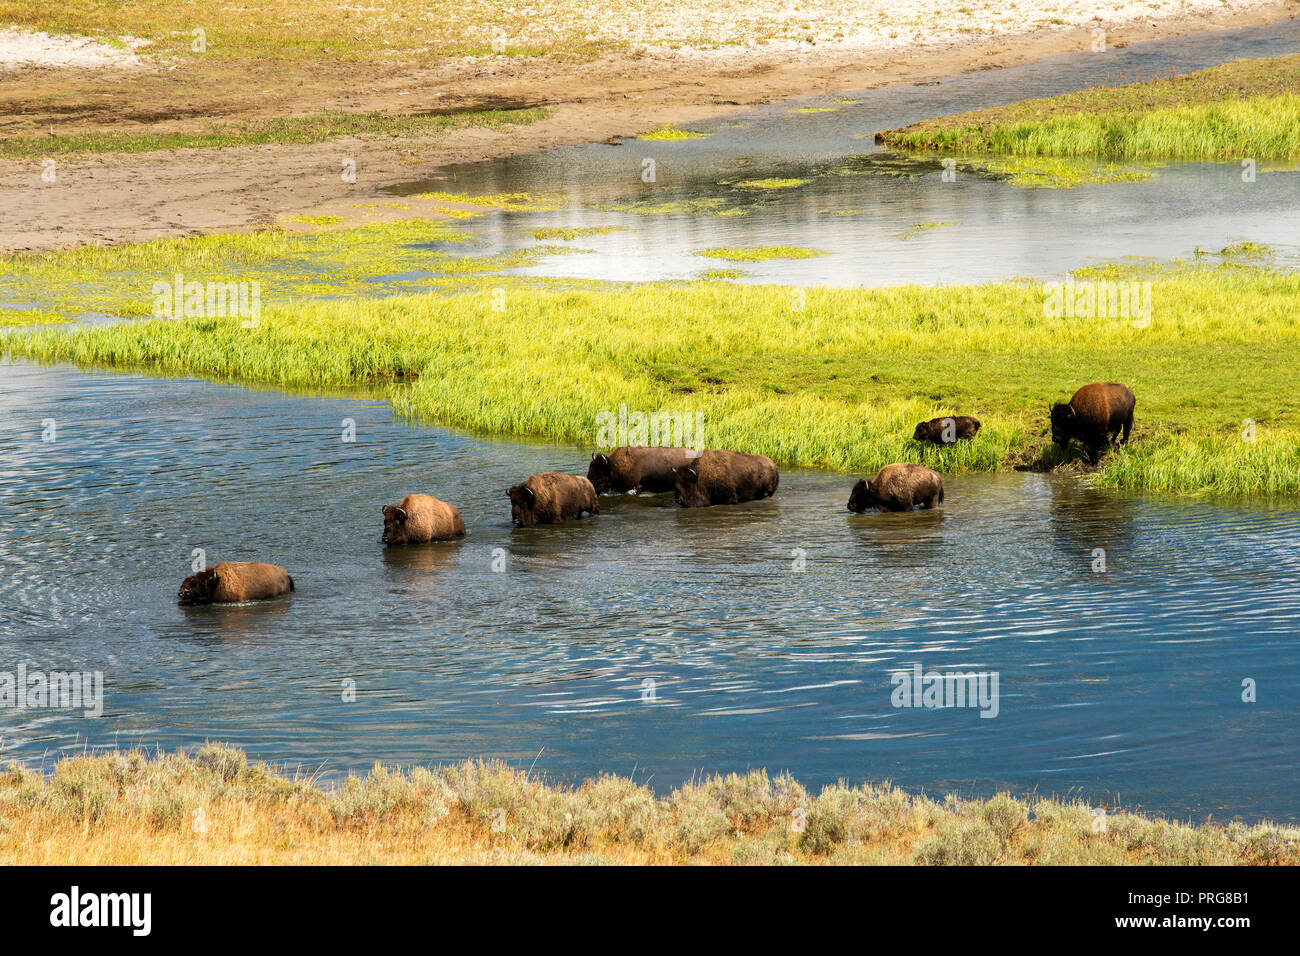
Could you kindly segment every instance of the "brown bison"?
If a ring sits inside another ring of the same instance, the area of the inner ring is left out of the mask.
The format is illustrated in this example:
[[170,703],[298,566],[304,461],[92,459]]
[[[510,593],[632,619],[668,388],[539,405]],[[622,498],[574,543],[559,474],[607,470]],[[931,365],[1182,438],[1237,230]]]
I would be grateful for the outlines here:
[[598,494],[612,491],[616,493],[633,492],[640,494],[658,494],[673,491],[675,486],[674,469],[683,466],[699,456],[700,452],[691,449],[639,446],[624,446],[616,449],[608,455],[599,453],[594,455],[589,466],[588,477]]
[[411,494],[404,497],[399,505],[383,507],[384,527],[382,539],[385,544],[418,544],[452,539],[466,534],[465,525],[457,508],[432,496],[423,494]]
[[1069,403],[1053,405],[1050,410],[1052,441],[1066,453],[1071,439],[1078,439],[1087,449],[1090,458],[1094,463],[1108,444],[1113,444],[1122,431],[1121,443],[1127,443],[1133,422],[1136,397],[1127,386],[1116,383],[1093,383],[1082,387],[1075,392]]
[[981,422],[976,418],[969,416],[951,416],[938,418],[917,424],[913,436],[913,441],[937,444],[950,444],[960,440],[974,438],[981,426]]
[[599,515],[595,489],[590,480],[583,476],[551,472],[531,475],[524,483],[512,487],[506,492],[511,502],[512,520],[514,524],[523,527],[539,524],[559,524],[570,518],[580,518],[584,512]]
[[872,480],[860,479],[852,490],[848,505],[850,511],[860,513],[869,509],[888,511],[909,511],[918,506],[929,509],[944,501],[944,494],[941,476],[936,472],[921,465],[909,463],[898,463],[884,466]]
[[686,507],[703,507],[738,503],[772,496],[778,488],[779,476],[776,466],[769,457],[726,450],[708,450],[701,453],[698,458],[675,469],[675,499],[678,505]]
[[283,568],[273,565],[254,562],[221,562],[212,568],[201,571],[185,579],[181,584],[178,595],[181,604],[190,605],[221,603],[236,603],[273,598],[294,591],[294,581]]

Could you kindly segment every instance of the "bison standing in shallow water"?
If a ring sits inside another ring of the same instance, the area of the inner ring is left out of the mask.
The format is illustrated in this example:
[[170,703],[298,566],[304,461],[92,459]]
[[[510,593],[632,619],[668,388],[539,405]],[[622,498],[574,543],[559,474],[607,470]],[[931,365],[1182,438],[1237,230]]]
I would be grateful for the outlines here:
[[598,453],[592,457],[587,476],[598,494],[612,491],[618,493],[658,494],[673,491],[675,486],[674,469],[687,464],[701,453],[691,449],[647,446],[624,446],[616,449],[607,455]]
[[675,469],[675,499],[678,505],[686,507],[702,507],[737,503],[769,497],[777,490],[779,479],[777,468],[769,457],[726,450],[709,450],[701,453],[695,460]]
[[944,494],[941,476],[936,472],[921,465],[909,463],[898,463],[884,466],[873,480],[859,480],[852,490],[848,505],[850,511],[858,513],[871,509],[886,511],[910,511],[917,505],[929,509],[944,501]]
[[383,507],[384,529],[382,539],[385,544],[417,544],[447,540],[465,535],[466,529],[458,509],[432,496],[423,494],[411,494],[404,497],[399,505]]
[[178,592],[180,603],[188,605],[222,603],[236,603],[273,598],[294,591],[294,581],[282,567],[254,562],[220,562],[213,568],[198,572],[183,581]]
[[1122,433],[1121,443],[1127,443],[1133,422],[1136,397],[1127,386],[1117,383],[1093,383],[1082,387],[1075,392],[1069,403],[1052,405],[1050,414],[1053,441],[1066,453],[1071,439],[1077,439],[1087,448],[1091,461],[1096,462],[1102,450]]
[[507,493],[512,505],[512,522],[521,527],[539,524],[559,524],[570,518],[580,518],[584,511],[594,516],[599,514],[594,485],[586,477],[553,472],[533,474],[524,483],[511,487]]
[[958,440],[974,438],[981,426],[981,422],[976,418],[969,416],[949,416],[933,419],[927,422],[918,423],[914,431],[913,440],[917,442],[924,442],[936,444],[951,444]]

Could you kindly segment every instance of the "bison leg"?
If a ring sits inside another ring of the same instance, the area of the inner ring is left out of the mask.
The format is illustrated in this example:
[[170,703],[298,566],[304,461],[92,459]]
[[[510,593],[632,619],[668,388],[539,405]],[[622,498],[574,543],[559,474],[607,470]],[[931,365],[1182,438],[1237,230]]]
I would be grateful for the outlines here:
[[1123,425],[1122,440],[1121,438],[1122,443],[1127,444],[1133,423],[1133,412],[1130,410]]

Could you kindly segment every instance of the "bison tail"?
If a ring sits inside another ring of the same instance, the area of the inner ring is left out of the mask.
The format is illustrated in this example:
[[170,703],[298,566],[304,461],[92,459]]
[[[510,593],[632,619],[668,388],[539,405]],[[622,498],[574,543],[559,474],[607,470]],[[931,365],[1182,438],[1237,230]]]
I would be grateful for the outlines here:
[[938,501],[941,505],[944,501],[944,490],[941,485],[938,494]]
[[295,590],[295,585],[292,577],[290,576],[288,577],[289,591],[291,592]]

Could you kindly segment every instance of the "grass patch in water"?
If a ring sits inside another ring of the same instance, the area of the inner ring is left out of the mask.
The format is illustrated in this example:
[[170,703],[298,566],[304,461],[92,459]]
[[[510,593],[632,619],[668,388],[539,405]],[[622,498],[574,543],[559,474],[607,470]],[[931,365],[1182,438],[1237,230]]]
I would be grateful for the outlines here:
[[734,188],[754,190],[776,190],[793,188],[804,185],[811,180],[798,178],[768,178],[764,179],[746,180],[731,184]]
[[710,269],[700,274],[700,279],[707,281],[719,281],[735,279],[744,277],[745,273],[741,270],[735,269]]
[[904,231],[895,235],[899,238],[905,240],[912,237],[941,227],[959,225],[955,222],[924,222],[915,224]]
[[1240,61],[1185,75],[1112,88],[1099,88],[934,119],[875,134],[877,141],[898,149],[1025,156],[1105,157],[1119,159],[1278,160],[1300,158],[1300,54],[1282,57]]
[[636,138],[643,141],[662,142],[672,142],[696,139],[707,138],[710,134],[702,132],[689,131],[673,128],[665,128],[642,134]]
[[151,315],[155,282],[172,283],[179,273],[186,281],[259,283],[261,306],[282,305],[321,297],[390,295],[445,287],[449,278],[533,265],[545,256],[577,251],[560,245],[508,250],[485,256],[472,255],[468,237],[445,222],[411,220],[320,231],[269,229],[251,233],[162,240],[112,247],[87,247],[44,255],[16,254],[0,257],[0,304],[37,306],[46,317],[76,318],[89,312],[131,318]]
[[601,227],[549,228],[539,228],[532,230],[532,236],[539,241],[555,239],[570,241],[581,237],[606,234],[619,231],[623,231],[622,227],[606,226]]
[[824,106],[822,107],[806,107],[789,109],[785,112],[795,114],[816,114],[836,111],[835,107],[831,106]]
[[[610,288],[578,284],[546,288],[501,277],[456,280],[458,293],[294,303],[265,302],[260,326],[245,330],[237,318],[138,322],[109,327],[7,332],[2,343],[16,357],[283,386],[323,388],[387,383],[398,414],[449,425],[591,446],[597,413],[620,407],[703,413],[710,445],[766,453],[783,464],[870,472],[891,461],[917,461],[947,472],[1050,465],[1047,407],[1088,381],[1126,381],[1138,394],[1137,422],[1131,446],[1105,459],[1095,481],[1123,488],[1256,494],[1300,494],[1300,469],[1288,449],[1300,440],[1300,275],[1226,261],[1189,263],[1152,277],[1153,324],[1138,329],[1127,319],[1066,319],[1045,317],[1043,289],[1036,283],[866,289],[789,288],[710,281]],[[910,439],[915,422],[946,414],[975,414],[985,423],[977,439],[948,448],[915,445]],[[145,253],[128,247],[55,254],[46,263],[107,256],[115,264]],[[1255,422],[1255,442],[1232,443],[1247,418]],[[177,249],[166,245],[168,275],[177,260]],[[63,270],[31,267],[48,281]],[[506,312],[495,310],[504,288]]]
[[467,204],[510,212],[549,211],[563,208],[565,201],[558,197],[539,196],[523,192],[482,195],[461,194],[442,192],[429,192],[414,195],[412,198],[438,202]]
[[0,139],[0,158],[30,158],[86,153],[130,153],[191,148],[218,148],[274,144],[297,145],[320,143],[336,137],[378,135],[399,138],[420,138],[455,129],[474,128],[496,128],[533,123],[545,118],[547,111],[539,108],[475,111],[441,115],[401,115],[386,111],[360,112],[329,111],[306,116],[251,119],[236,123],[213,123],[206,133],[158,132],[97,132],[54,137],[46,135]]
[[[500,763],[475,761],[431,768],[395,769],[381,765],[332,787],[249,760],[243,751],[207,743],[186,753],[113,752],[62,758],[47,776],[11,761],[0,773],[0,863],[29,865],[322,864],[537,863],[652,864],[1194,865],[1300,864],[1300,830],[1271,823],[1182,823],[1116,808],[1107,809],[1105,833],[1093,833],[1093,808],[1079,801],[1039,797],[1018,799],[1002,792],[988,799],[936,798],[907,793],[889,783],[828,786],[813,794],[786,773],[772,778],[765,770],[701,778],[658,796],[645,785],[606,774],[569,786]],[[191,811],[202,806],[207,827],[196,838]],[[806,822],[801,832],[790,825],[797,817]]]
[[700,256],[738,262],[754,262],[781,259],[791,260],[812,258],[827,255],[824,251],[797,247],[784,247],[753,246],[749,247],[725,247],[705,249],[694,254]]

